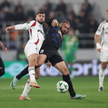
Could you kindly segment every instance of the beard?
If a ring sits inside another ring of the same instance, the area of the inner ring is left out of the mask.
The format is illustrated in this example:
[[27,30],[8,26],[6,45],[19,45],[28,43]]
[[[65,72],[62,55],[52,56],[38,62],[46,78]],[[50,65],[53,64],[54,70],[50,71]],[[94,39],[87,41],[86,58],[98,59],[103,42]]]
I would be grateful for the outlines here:
[[44,22],[43,20],[43,22],[39,21],[37,21],[41,24],[45,23]]

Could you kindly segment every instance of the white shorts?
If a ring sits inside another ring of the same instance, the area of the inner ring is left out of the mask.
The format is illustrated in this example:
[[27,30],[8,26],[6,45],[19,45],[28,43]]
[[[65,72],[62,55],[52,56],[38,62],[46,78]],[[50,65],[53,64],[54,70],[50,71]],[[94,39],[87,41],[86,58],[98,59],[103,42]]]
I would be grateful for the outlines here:
[[100,61],[103,62],[108,62],[108,50],[101,50],[100,55]]
[[32,54],[39,54],[39,52],[44,40],[44,38],[38,41],[40,42],[36,45],[35,43],[28,41],[28,42],[25,47],[24,51],[27,58]]

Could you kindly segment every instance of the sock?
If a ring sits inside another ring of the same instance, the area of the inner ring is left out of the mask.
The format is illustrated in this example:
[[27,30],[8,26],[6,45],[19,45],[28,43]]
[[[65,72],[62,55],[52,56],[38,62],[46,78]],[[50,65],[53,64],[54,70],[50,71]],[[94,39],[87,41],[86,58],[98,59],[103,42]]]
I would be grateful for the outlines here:
[[[19,80],[25,75],[28,74],[28,66],[15,77]],[[39,68],[35,66],[35,70],[37,68]]]
[[30,81],[28,79],[27,81],[23,91],[21,95],[22,97],[26,97],[31,88],[30,83],[29,85]]
[[33,83],[35,80],[35,67],[29,67],[28,69],[30,77],[30,79]]
[[99,71],[99,87],[103,87],[104,77],[105,77],[104,72],[106,70],[101,68]]
[[24,75],[28,74],[28,65],[22,72],[21,70],[21,74],[20,72],[16,77],[19,81]]
[[71,97],[74,97],[76,94],[73,88],[73,86],[69,76],[69,73],[68,75],[64,75],[62,76],[64,81],[66,81],[67,82],[69,86],[69,90],[68,90],[70,94]]

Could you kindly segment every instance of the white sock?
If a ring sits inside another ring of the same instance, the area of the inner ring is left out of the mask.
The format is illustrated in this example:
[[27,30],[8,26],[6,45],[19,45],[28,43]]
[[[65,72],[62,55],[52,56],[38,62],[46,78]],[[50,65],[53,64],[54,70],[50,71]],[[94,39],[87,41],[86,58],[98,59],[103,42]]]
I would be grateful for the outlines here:
[[104,71],[106,70],[101,68],[99,71],[99,87],[103,87],[104,77],[105,77],[104,73],[106,73]]
[[26,97],[31,88],[30,83],[29,85],[30,81],[31,80],[27,80],[26,84],[23,91],[21,95],[22,97]]
[[33,67],[29,67],[28,69],[30,77],[30,80],[34,82],[35,80],[36,82],[35,77],[35,68]]

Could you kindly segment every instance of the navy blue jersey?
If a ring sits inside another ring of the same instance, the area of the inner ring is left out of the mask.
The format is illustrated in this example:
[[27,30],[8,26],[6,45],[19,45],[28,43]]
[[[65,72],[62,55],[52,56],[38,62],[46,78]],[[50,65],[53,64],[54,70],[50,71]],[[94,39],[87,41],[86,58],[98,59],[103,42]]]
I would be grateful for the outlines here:
[[58,50],[59,48],[62,44],[62,34],[60,28],[61,27],[53,27],[52,28],[51,23],[53,19],[50,21],[45,23],[48,23],[49,26],[48,31],[45,36],[45,39],[43,43],[43,47],[44,45],[49,46],[51,47],[49,48],[54,48],[52,49]]

